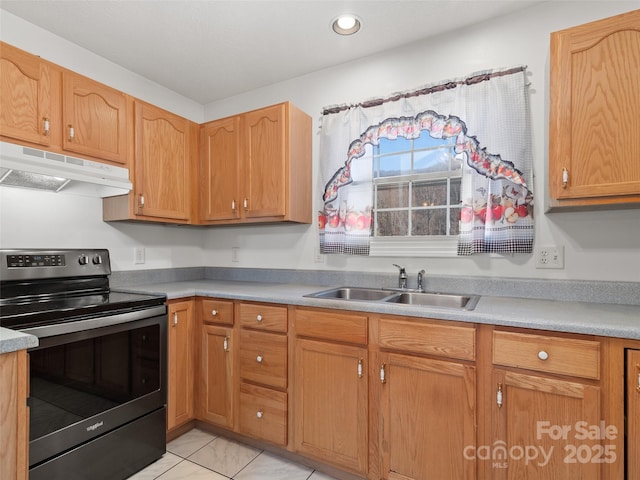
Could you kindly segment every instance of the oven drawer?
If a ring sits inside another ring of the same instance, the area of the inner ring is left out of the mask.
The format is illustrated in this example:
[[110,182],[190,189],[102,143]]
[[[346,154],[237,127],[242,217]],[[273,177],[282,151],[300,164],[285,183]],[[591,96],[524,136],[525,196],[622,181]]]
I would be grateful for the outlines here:
[[584,340],[571,338],[501,331],[493,331],[493,364],[534,370],[543,372],[594,379],[600,379],[600,342],[591,340]]
[[285,447],[287,443],[287,394],[283,392],[248,384],[241,383],[240,390],[239,425],[241,433],[253,436]]
[[286,333],[288,325],[287,320],[287,307],[248,303],[240,303],[238,307],[239,309],[239,316],[242,327],[282,333]]
[[233,302],[224,300],[202,298],[199,300],[200,306],[200,311],[201,317],[205,323],[232,325],[234,324],[233,313]]
[[247,330],[241,330],[240,339],[240,376],[244,380],[282,389],[287,388],[287,336],[278,334]]

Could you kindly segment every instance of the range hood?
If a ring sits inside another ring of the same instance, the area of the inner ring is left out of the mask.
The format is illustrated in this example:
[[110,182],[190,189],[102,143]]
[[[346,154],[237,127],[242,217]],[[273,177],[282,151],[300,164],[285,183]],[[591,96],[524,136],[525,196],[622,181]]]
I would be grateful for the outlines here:
[[127,194],[132,188],[128,169],[69,156],[0,141],[0,186],[8,186],[60,192],[95,197],[106,197]]

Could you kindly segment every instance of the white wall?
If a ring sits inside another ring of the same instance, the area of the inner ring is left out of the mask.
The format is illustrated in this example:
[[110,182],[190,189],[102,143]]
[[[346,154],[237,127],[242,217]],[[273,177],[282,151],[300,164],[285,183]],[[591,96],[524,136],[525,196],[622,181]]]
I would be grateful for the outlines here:
[[[640,281],[640,210],[544,214],[542,210],[547,149],[549,32],[638,8],[636,2],[556,2],[548,3],[458,32],[409,45],[400,49],[364,58],[357,62],[328,69],[211,104],[203,107],[3,11],[0,17],[0,31],[2,40],[198,122],[217,118],[289,99],[312,116],[316,127],[322,106],[353,102],[468,74],[478,70],[526,64],[530,75],[536,199],[536,243],[565,245],[565,270],[536,270],[530,255],[507,257],[479,255],[468,258],[427,259],[326,257],[324,264],[315,263],[316,225],[221,227],[204,229],[146,224],[107,224],[101,221],[101,200],[0,188],[0,247],[103,247],[111,250],[114,271],[207,265],[212,266],[351,270],[391,272],[393,262],[406,264],[411,272],[425,267],[429,273],[437,274]],[[145,246],[147,261],[144,265],[133,265],[133,246]],[[313,139],[314,176],[317,172],[318,145]],[[239,263],[231,262],[231,247],[239,247]]]

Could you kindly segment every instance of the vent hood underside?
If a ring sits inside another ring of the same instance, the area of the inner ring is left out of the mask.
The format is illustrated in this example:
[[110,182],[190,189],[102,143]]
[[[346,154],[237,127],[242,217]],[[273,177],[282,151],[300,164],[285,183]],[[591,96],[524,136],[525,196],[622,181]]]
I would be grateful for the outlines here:
[[54,153],[4,142],[0,142],[0,186],[5,186],[43,190],[95,197],[106,197],[127,194],[133,186],[129,180],[129,171],[125,168]]

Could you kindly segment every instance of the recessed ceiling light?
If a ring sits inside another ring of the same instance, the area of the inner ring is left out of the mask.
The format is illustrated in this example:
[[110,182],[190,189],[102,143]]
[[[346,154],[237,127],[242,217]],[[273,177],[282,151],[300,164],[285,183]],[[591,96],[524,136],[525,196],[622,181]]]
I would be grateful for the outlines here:
[[335,32],[341,35],[350,35],[354,34],[359,31],[361,27],[361,23],[359,19],[355,15],[349,14],[343,14],[334,19],[332,23],[332,27]]

